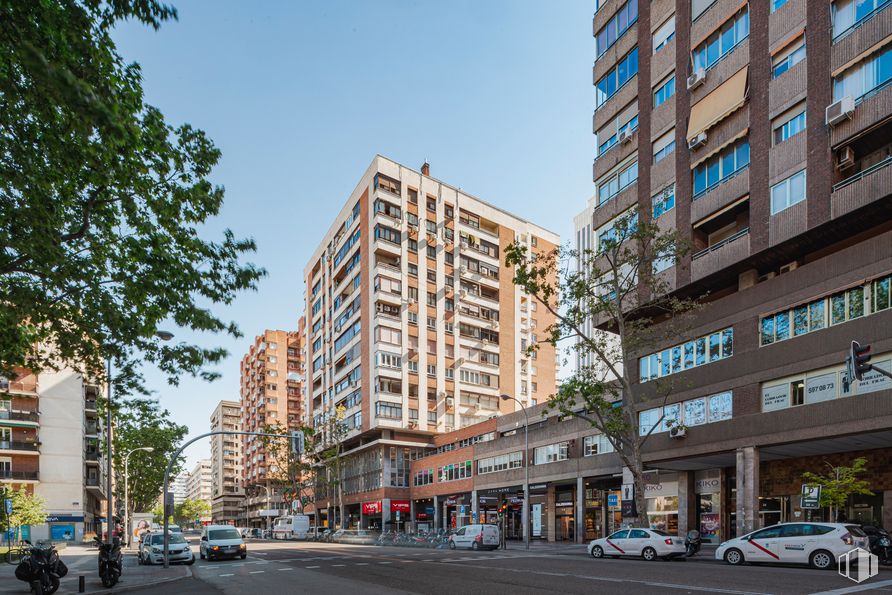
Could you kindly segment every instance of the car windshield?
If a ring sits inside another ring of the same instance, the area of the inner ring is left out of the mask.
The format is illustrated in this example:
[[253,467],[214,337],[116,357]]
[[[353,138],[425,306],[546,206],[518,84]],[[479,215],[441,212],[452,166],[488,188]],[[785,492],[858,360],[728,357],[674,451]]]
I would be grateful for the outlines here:
[[212,530],[208,532],[209,539],[212,540],[237,539],[240,539],[240,535],[238,531],[234,529],[222,529],[218,530]]
[[[182,535],[178,534],[170,534],[168,540],[168,544],[179,544],[186,543],[185,539]],[[151,545],[163,545],[163,535],[157,534],[152,536]]]

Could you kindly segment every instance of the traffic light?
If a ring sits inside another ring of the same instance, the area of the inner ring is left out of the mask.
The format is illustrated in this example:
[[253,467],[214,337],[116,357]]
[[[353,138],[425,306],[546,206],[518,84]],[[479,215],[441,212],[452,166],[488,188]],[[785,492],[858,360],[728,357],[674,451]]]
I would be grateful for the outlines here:
[[304,450],[304,435],[302,431],[296,430],[291,430],[291,450],[293,454],[297,455],[301,455]]
[[869,363],[871,358],[869,345],[862,346],[856,341],[852,341],[849,358],[850,358],[852,374],[856,380],[861,381],[864,374],[872,370],[872,365]]

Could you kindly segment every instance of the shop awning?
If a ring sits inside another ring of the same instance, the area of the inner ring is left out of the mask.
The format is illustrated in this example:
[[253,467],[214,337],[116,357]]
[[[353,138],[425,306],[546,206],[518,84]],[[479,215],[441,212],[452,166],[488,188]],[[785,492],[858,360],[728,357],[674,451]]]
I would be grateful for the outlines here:
[[687,135],[689,141],[698,134],[708,129],[735,111],[744,104],[746,97],[746,87],[748,67],[745,66],[694,105],[691,110]]

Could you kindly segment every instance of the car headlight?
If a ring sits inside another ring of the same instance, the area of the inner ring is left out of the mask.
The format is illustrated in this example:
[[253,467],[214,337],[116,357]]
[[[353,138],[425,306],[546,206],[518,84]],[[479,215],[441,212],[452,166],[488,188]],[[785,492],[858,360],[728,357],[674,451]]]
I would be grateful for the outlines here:
[[216,551],[220,549],[220,547],[215,545],[216,546],[212,546],[212,550]]
[[155,553],[162,553],[162,548],[152,547],[152,552]]
[[191,551],[189,546],[187,545],[184,549],[184,550],[182,551],[187,552]]
[[245,548],[246,550],[246,544],[242,543],[239,547],[244,550]]

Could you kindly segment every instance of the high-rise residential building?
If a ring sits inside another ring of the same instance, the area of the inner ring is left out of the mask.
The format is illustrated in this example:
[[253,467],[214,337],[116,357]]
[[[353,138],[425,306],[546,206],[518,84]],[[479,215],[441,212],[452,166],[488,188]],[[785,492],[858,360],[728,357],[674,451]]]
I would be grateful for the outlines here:
[[[319,435],[338,408],[343,408],[347,434],[342,447],[347,453],[342,484],[344,510],[339,513],[345,524],[379,527],[390,524],[390,502],[408,498],[409,461],[432,444],[432,435],[469,426],[520,407],[512,400],[499,399],[504,392],[529,405],[544,400],[555,391],[556,360],[553,346],[537,342],[553,318],[512,283],[512,272],[504,267],[504,249],[516,240],[533,251],[548,252],[559,243],[558,235],[432,177],[427,163],[418,172],[384,157],[376,156],[322,238],[305,269],[307,326],[308,414]],[[318,491],[315,502],[327,519],[335,506],[333,495]],[[538,345],[538,352],[528,353],[530,345]]]
[[187,471],[183,471],[175,477],[170,488],[173,498],[174,506],[183,503],[189,496],[189,485],[191,474]]
[[[304,393],[305,319],[300,317],[296,331],[268,330],[256,337],[241,363],[241,423],[244,432],[262,432],[273,426],[284,432],[299,428],[304,422],[305,397]],[[245,436],[242,441],[243,455],[243,485],[246,494],[247,520],[250,526],[267,527],[271,519],[261,516],[262,511],[282,511],[285,507],[281,486],[285,476],[284,462],[276,459],[275,452],[271,453],[263,438],[255,436]],[[278,454],[285,455],[281,447]]]
[[[211,437],[211,453],[212,519],[215,523],[239,525],[245,519],[244,504],[244,491],[242,485],[242,436],[216,435]],[[241,431],[241,415],[240,402],[221,400],[216,407],[211,417],[211,431]]]
[[[187,485],[188,491],[188,499],[195,501],[200,500],[206,502],[210,511],[212,504],[213,487],[212,482],[212,461],[209,459],[202,459],[197,462],[190,473]],[[211,514],[209,513],[200,520],[205,521],[211,521]]]
[[58,370],[33,374],[22,369],[16,378],[0,378],[0,483],[4,488],[19,489],[23,487],[46,500],[47,523],[22,529],[22,537],[30,540],[47,539],[81,542],[103,532],[101,521],[106,500],[105,459],[100,450],[105,430],[97,413],[96,400],[102,390],[98,385],[92,384],[68,367],[62,367]]
[[[799,495],[804,470],[821,473],[864,456],[873,495],[853,496],[845,507],[849,520],[892,523],[892,477],[888,463],[892,437],[892,381],[873,371],[860,382],[848,376],[843,362],[852,340],[873,345],[873,363],[886,370],[892,368],[892,199],[892,2],[777,0],[747,3],[735,0],[602,1],[595,14],[595,195],[576,222],[577,246],[596,249],[619,216],[628,212],[678,232],[693,248],[677,263],[655,260],[655,269],[679,296],[706,296],[688,334],[625,363],[636,370],[642,396],[655,395],[652,381],[665,378],[676,386],[665,403],[651,401],[638,413],[643,430],[658,426],[646,445],[646,459],[662,489],[655,493],[653,520],[673,533],[696,528],[718,541],[774,522],[826,518],[826,512],[802,510]],[[663,418],[685,428],[671,434]]]

